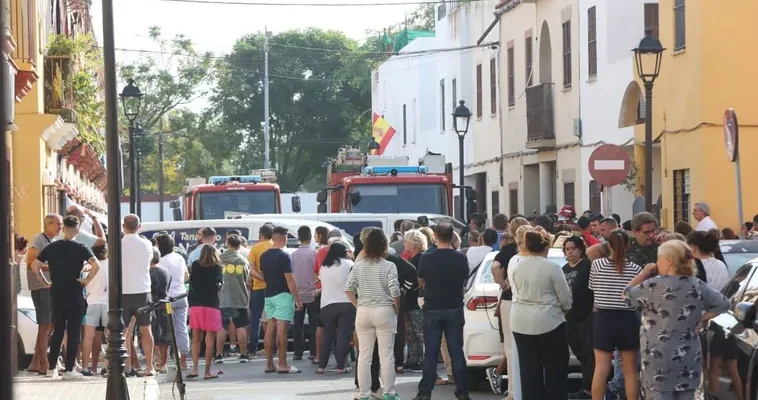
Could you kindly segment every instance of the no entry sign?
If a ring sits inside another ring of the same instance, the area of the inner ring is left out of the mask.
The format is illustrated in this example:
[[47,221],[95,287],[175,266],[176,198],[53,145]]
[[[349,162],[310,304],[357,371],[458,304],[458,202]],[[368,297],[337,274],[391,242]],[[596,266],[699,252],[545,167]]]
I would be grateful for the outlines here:
[[605,144],[596,148],[591,154],[589,160],[589,170],[590,174],[595,181],[604,186],[614,186],[620,184],[628,177],[632,163],[626,150],[620,146],[609,144]]

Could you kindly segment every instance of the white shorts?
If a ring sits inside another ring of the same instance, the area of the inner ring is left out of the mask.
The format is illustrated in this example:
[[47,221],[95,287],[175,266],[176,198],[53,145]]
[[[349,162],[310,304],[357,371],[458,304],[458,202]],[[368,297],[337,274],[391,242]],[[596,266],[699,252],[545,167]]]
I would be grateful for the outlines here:
[[88,326],[92,326],[97,327],[101,326],[105,327],[108,322],[108,305],[104,304],[88,304],[84,325]]

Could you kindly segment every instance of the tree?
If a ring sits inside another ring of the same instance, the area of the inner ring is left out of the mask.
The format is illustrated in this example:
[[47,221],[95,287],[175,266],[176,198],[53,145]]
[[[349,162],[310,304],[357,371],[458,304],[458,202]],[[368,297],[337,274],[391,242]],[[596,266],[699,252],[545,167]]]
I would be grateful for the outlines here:
[[[191,41],[180,34],[169,40],[162,36],[160,28],[151,26],[149,33],[150,38],[158,45],[160,50],[152,53],[145,54],[136,61],[120,65],[119,75],[122,81],[133,78],[144,95],[138,120],[145,133],[145,137],[137,138],[136,144],[141,155],[141,185],[143,193],[157,193],[158,171],[158,163],[156,147],[158,132],[168,132],[172,120],[174,125],[179,123],[177,131],[184,130],[187,138],[183,139],[166,134],[164,161],[164,179],[166,186],[166,193],[179,193],[184,181],[184,168],[197,169],[192,163],[193,158],[183,157],[185,150],[175,146],[180,146],[194,149],[202,144],[194,143],[193,135],[201,128],[200,117],[183,108],[196,99],[208,94],[207,84],[212,81],[214,60],[211,52],[199,53]],[[129,177],[129,164],[126,164],[124,174],[127,186]],[[127,146],[125,146],[125,158],[130,157]],[[122,141],[127,141],[124,128]],[[182,150],[175,155],[172,149]],[[180,123],[176,119],[189,118]],[[120,121],[126,121],[122,114]]]
[[[366,85],[370,78],[370,57],[359,49],[357,43],[338,32],[311,28],[280,33],[269,39],[270,115],[270,153],[272,166],[277,172],[281,186],[286,190],[297,190],[310,180],[323,178],[325,171],[322,165],[326,158],[334,156],[338,148],[348,144],[356,144],[370,135],[370,111],[371,107],[370,86]],[[209,111],[212,123],[219,130],[215,140],[233,150],[230,158],[236,171],[246,173],[255,168],[262,168],[264,163],[264,140],[263,127],[264,93],[263,36],[259,33],[245,36],[237,41],[231,53],[223,58],[217,65],[217,79]]]

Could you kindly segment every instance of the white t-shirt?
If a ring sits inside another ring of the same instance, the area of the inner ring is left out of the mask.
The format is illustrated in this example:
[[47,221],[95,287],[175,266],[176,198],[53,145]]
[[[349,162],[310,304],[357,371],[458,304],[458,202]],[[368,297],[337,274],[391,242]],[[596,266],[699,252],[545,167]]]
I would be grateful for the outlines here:
[[166,269],[168,272],[170,279],[170,284],[168,290],[168,297],[175,297],[186,293],[185,283],[184,281],[185,275],[188,271],[185,259],[179,253],[172,252],[160,258],[158,265]]
[[99,260],[100,269],[86,288],[87,294],[87,301],[88,305],[97,304],[108,304],[108,260]]
[[507,270],[508,280],[511,284],[512,300],[514,303],[517,299],[517,291],[513,283],[513,274],[516,269],[518,265],[525,257],[517,254],[510,259]]
[[729,280],[729,273],[727,267],[721,260],[711,257],[712,258],[702,259],[701,261],[705,270],[707,282],[709,286],[718,291],[719,291],[726,285]]
[[136,234],[125,234],[122,239],[122,280],[123,294],[139,294],[151,292],[150,263],[153,252],[153,247],[150,241],[142,238]]
[[329,304],[350,302],[345,294],[346,283],[351,269],[354,263],[350,260],[346,259],[341,259],[339,265],[334,265],[329,267],[323,266],[320,268],[319,277],[322,285],[321,304],[321,309]]
[[466,252],[469,268],[469,274],[480,264],[489,253],[493,251],[492,247],[484,245],[480,246],[470,247]]
[[713,229],[718,229],[717,225],[716,224],[710,217],[711,216],[706,216],[700,221],[699,222],[697,227],[697,231],[706,231],[706,232]]
[[[75,241],[80,243],[86,246],[86,247],[91,248],[96,244],[98,237],[81,229],[77,235],[74,239]],[[56,237],[56,240],[63,240],[63,233]]]

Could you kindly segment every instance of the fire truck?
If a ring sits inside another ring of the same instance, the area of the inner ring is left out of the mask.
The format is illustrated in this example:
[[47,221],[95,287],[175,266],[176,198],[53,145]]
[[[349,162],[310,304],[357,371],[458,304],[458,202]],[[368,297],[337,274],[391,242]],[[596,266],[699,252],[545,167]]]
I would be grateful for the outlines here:
[[[330,212],[363,213],[408,213],[453,215],[453,192],[452,165],[445,162],[444,155],[429,152],[415,165],[411,165],[408,156],[387,156],[362,154],[358,147],[348,146],[339,149],[337,157],[327,161],[327,188],[317,194],[318,211],[322,213]],[[470,193],[474,198],[476,194]]]
[[[282,214],[281,192],[276,180],[276,173],[271,170],[253,170],[250,175],[242,176],[213,176],[209,178],[188,178],[183,195],[183,203],[179,200],[172,201],[170,205],[173,210],[175,220],[195,220],[226,219],[248,214]],[[293,209],[295,202],[293,197]]]

